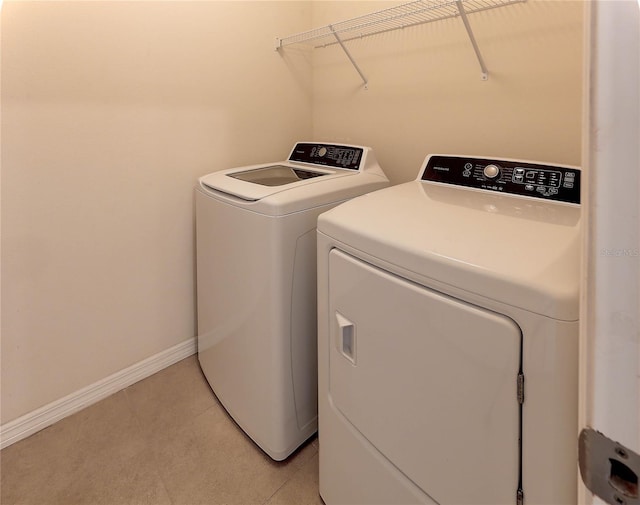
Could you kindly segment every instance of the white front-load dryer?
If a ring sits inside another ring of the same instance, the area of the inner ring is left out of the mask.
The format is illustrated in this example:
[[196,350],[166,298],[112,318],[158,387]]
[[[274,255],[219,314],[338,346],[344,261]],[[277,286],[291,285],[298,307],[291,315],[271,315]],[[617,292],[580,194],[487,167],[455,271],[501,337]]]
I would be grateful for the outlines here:
[[241,428],[273,459],[282,461],[317,430],[316,251],[316,224],[318,214],[355,196],[387,186],[388,182],[369,147],[303,142],[296,144],[286,161],[223,170],[201,177],[195,192],[196,210],[198,357],[203,372],[219,400]]
[[578,323],[580,252],[580,171],[576,168],[513,160],[429,155],[417,180],[360,197],[322,214],[318,222],[318,318],[320,493],[327,505],[373,504],[576,504]]

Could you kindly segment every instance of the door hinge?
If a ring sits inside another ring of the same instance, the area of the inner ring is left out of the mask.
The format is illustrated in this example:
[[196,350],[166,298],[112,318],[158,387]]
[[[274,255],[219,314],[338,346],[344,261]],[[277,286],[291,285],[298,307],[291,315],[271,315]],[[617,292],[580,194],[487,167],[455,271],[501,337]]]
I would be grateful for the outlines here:
[[524,395],[524,375],[521,371],[517,377],[517,395],[518,403],[523,405],[525,396]]

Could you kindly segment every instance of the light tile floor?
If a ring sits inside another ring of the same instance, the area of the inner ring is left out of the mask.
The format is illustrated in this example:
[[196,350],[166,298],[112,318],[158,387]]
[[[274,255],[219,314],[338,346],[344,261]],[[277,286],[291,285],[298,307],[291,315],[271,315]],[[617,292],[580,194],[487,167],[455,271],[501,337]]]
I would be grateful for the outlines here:
[[196,357],[192,356],[1,451],[0,458],[1,487],[0,500],[1,505],[78,505],[82,504],[105,505],[151,504],[156,505],[323,505],[318,493],[318,445],[316,437],[310,440],[284,462],[274,462],[259,449],[232,420],[217,400],[202,375]]

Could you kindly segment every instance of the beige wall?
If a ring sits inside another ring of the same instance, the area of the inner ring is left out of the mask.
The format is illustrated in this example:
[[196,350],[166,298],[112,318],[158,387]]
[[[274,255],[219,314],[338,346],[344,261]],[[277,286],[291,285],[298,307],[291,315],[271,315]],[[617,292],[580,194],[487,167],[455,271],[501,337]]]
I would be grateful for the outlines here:
[[[349,42],[347,46],[369,81],[369,90],[362,89],[362,81],[338,46],[314,50],[314,135],[319,139],[368,144],[373,147],[383,168],[395,183],[414,179],[427,153],[471,154],[510,157],[580,165],[581,141],[582,44],[583,1],[554,1],[529,0],[524,3],[470,15],[469,19],[489,72],[489,81],[482,81],[478,64],[461,20],[450,19]],[[316,1],[314,5],[313,24],[319,26],[378,10],[400,2]]]
[[517,157],[580,164],[582,2],[538,0],[469,16],[491,76],[484,82],[460,20],[448,20],[349,43],[349,47],[370,82],[368,91],[337,46],[311,52],[292,45],[281,54],[274,52],[272,39],[400,3],[357,1],[272,2],[6,2],[2,12],[2,424],[195,336],[192,185],[198,175],[231,166],[280,159],[296,139],[307,138],[372,145],[393,183],[413,179],[428,152],[467,153]]
[[273,37],[310,28],[311,7],[303,2],[4,2],[2,13],[2,417],[3,424],[194,336],[194,266],[192,189],[197,176],[229,166],[283,159],[296,139],[311,137],[310,67],[294,52],[283,57],[273,49]]

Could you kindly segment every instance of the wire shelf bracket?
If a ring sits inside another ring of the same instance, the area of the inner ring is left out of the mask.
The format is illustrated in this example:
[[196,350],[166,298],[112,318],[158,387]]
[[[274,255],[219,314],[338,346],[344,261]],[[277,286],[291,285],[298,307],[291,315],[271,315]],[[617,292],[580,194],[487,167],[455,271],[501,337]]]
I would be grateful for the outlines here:
[[497,8],[512,4],[525,2],[528,0],[414,0],[409,2],[361,16],[282,38],[276,38],[275,47],[278,51],[289,45],[296,44],[303,44],[318,48],[339,45],[363,81],[366,90],[368,86],[368,80],[344,44],[350,40],[363,38],[390,31],[451,18],[460,18],[464,26],[481,69],[481,80],[488,80],[488,72],[468,19],[468,14]]

